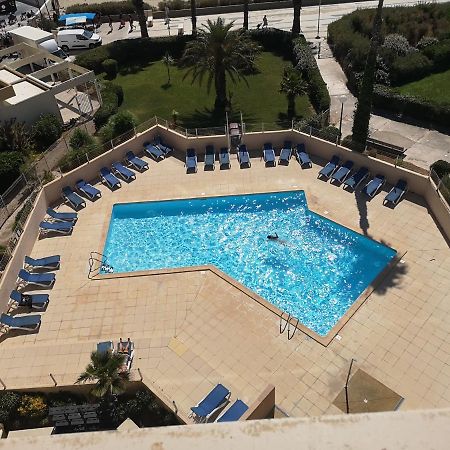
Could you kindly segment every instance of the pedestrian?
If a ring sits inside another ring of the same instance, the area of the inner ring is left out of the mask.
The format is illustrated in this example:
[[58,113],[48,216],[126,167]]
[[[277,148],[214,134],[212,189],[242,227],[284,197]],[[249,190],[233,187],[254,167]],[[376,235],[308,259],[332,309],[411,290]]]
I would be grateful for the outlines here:
[[167,4],[165,6],[165,25],[168,25],[170,22],[169,12],[169,8]]
[[119,25],[119,30],[123,28],[124,28],[125,24],[125,21],[123,17],[123,16],[122,12],[119,17],[120,27]]
[[108,20],[109,22],[110,34],[113,30],[113,23],[111,15],[108,15]]
[[267,28],[268,26],[268,21],[266,15],[264,15],[263,20],[263,28]]
[[132,14],[129,14],[128,18],[130,26],[129,34],[130,33],[132,32],[134,27],[133,24],[133,19],[131,15]]

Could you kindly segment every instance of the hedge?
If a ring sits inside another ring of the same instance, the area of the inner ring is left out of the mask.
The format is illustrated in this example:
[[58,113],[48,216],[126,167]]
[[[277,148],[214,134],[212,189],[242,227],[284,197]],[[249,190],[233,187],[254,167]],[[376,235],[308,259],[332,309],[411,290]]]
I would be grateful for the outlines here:
[[397,58],[392,65],[390,74],[392,85],[399,85],[420,79],[430,74],[433,68],[433,63],[423,54],[419,52],[415,52],[408,55]]
[[104,82],[101,88],[102,102],[102,106],[95,112],[93,120],[97,131],[98,130],[107,123],[109,118],[113,115],[117,113],[119,107],[123,100],[123,92],[122,87],[110,82]]
[[[117,2],[109,1],[111,2],[99,3],[92,3],[76,4],[72,6],[68,6],[65,10],[67,14],[70,13],[75,13],[94,12],[99,13],[102,15],[109,15],[132,14],[136,11],[131,1],[121,1]],[[148,4],[144,2],[144,10],[149,10],[154,9]]]

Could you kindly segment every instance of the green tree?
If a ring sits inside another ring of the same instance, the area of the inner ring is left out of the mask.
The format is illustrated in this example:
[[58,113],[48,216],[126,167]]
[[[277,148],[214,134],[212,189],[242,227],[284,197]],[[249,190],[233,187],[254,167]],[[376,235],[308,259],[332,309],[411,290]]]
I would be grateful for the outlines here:
[[364,151],[369,131],[369,125],[371,112],[377,60],[378,50],[381,44],[382,40],[381,28],[382,24],[382,10],[384,0],[379,0],[378,5],[373,24],[371,41],[366,63],[358,96],[357,106],[355,111],[352,132],[352,148],[360,152]]
[[227,24],[220,17],[215,21],[208,20],[204,28],[198,31],[197,39],[188,43],[181,62],[188,68],[184,78],[191,74],[193,82],[198,80],[201,85],[205,77],[207,78],[207,90],[210,91],[212,84],[214,84],[216,97],[215,102],[216,111],[222,109],[229,103],[227,96],[227,75],[233,83],[245,78],[244,74],[255,68],[255,60],[260,48],[246,35],[244,30],[231,31],[234,21]]
[[286,95],[288,103],[288,107],[287,114],[289,119],[295,118],[296,114],[295,105],[295,101],[297,96],[304,95],[307,91],[307,85],[306,81],[302,78],[301,74],[298,70],[293,67],[285,67],[280,85],[280,91]]
[[33,142],[30,131],[29,131],[24,122],[17,122],[15,118],[0,123],[0,152],[19,152],[26,155],[33,150]]
[[48,147],[58,140],[62,133],[63,128],[61,120],[54,115],[50,113],[45,113],[47,114],[42,114],[32,127],[32,136],[37,150],[42,151],[46,150]]
[[168,52],[166,52],[162,59],[162,61],[166,67],[167,71],[168,81],[167,80],[167,85],[171,85],[170,66],[172,66],[174,64],[174,60]]
[[136,11],[141,32],[141,37],[146,38],[150,37],[149,36],[148,34],[147,23],[144,11],[144,1],[142,0],[131,0],[132,3]]
[[76,383],[80,383],[88,381],[95,381],[96,383],[92,390],[92,394],[97,397],[103,397],[124,392],[125,388],[125,382],[129,380],[129,372],[122,369],[125,363],[126,355],[117,353],[107,352],[99,352],[95,351],[91,353],[91,361],[88,365],[85,370],[78,378]]
[[197,25],[196,8],[196,0],[190,0],[191,15],[192,31],[192,35],[195,39],[197,35],[197,30],[196,23]]
[[248,30],[249,12],[249,2],[248,0],[244,0],[243,3],[243,10],[244,14],[243,27],[245,30]]
[[301,30],[301,25],[300,21],[302,5],[303,0],[293,0],[293,5],[294,13],[292,30],[292,34],[296,35],[300,34]]

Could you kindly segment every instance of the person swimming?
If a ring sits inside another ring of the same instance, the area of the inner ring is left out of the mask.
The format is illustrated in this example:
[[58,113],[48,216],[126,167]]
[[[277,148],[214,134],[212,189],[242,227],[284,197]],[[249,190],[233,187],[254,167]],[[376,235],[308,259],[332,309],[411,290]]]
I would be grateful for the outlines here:
[[279,238],[278,234],[276,232],[275,234],[271,234],[267,236],[267,239],[270,240],[278,240]]

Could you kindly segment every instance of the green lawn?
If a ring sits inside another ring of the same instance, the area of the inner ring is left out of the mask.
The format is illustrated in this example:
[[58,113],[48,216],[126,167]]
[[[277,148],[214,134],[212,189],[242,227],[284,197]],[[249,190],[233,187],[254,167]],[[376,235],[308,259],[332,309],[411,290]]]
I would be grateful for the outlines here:
[[[200,86],[196,83],[192,84],[190,78],[183,79],[184,71],[174,66],[170,67],[172,84],[167,87],[167,72],[166,67],[160,60],[143,67],[132,67],[124,69],[130,73],[121,72],[113,82],[122,85],[124,92],[124,101],[121,108],[129,110],[137,117],[139,122],[147,120],[155,115],[170,120],[174,109],[179,112],[179,124],[188,128],[197,127],[222,126],[225,120],[223,116],[213,117],[212,112],[214,101],[214,86],[208,95],[206,85]],[[286,122],[287,101],[285,96],[278,92],[283,69],[288,64],[283,59],[271,53],[265,52],[260,55],[258,62],[259,73],[247,77],[248,85],[242,81],[234,86],[230,81],[227,87],[232,93],[233,113],[236,119],[241,110],[247,123],[264,122],[280,126]],[[310,117],[314,112],[307,96],[302,96],[296,100],[296,112],[299,117]]]
[[448,71],[431,75],[420,80],[406,84],[396,89],[403,94],[407,94],[427,99],[439,105],[450,104],[450,69]]

